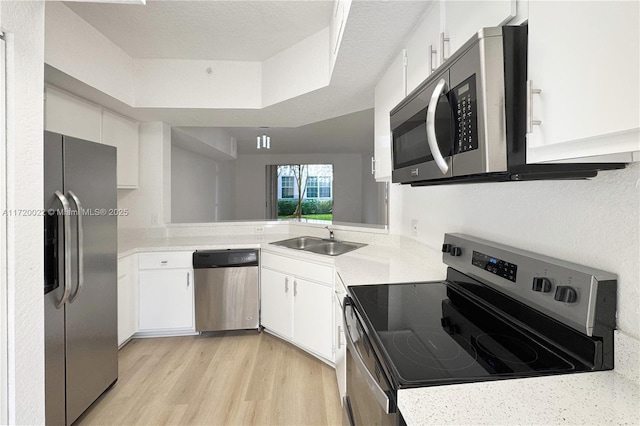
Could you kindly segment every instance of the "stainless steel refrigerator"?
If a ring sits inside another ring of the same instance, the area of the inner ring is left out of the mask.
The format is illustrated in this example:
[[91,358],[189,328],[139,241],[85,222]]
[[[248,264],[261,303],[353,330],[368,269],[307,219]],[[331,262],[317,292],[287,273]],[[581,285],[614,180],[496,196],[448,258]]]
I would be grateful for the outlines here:
[[46,421],[48,425],[71,424],[107,389],[114,384],[118,377],[117,344],[117,218],[110,209],[117,209],[116,148],[45,131],[44,150],[44,209],[48,209],[44,216],[45,262],[45,379]]

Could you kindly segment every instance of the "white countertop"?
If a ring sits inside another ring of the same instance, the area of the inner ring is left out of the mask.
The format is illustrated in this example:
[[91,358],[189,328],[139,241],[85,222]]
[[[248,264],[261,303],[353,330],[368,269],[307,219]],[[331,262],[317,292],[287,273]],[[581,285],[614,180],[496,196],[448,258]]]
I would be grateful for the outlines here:
[[638,361],[640,356],[640,343],[616,330],[615,335],[615,369],[610,371],[569,374],[532,378],[514,379],[400,390],[398,394],[398,406],[408,425],[452,424],[490,424],[494,425],[535,424],[565,424],[598,425],[640,424],[640,386]]
[[[398,405],[408,426],[439,424],[640,424],[640,342],[616,331],[616,350],[615,371],[595,372],[439,386],[399,390]],[[408,239],[378,236],[366,246],[340,256],[332,257],[269,245],[270,242],[294,237],[288,234],[226,235],[179,237],[161,237],[145,234],[133,236],[122,235],[119,239],[119,258],[139,252],[228,248],[259,248],[322,263],[333,264],[345,285],[426,281],[443,279],[447,272],[440,252]]]

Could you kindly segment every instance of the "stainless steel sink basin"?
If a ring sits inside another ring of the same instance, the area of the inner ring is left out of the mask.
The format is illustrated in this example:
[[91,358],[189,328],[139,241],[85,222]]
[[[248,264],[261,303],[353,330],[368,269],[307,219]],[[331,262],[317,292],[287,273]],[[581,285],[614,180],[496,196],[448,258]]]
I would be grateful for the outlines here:
[[316,245],[311,246],[306,249],[306,251],[333,256],[340,255],[351,251],[366,245],[366,244],[353,243],[349,242],[333,241],[324,241],[323,243]]
[[298,237],[271,243],[272,244],[294,249],[305,250],[308,246],[318,244],[324,241],[320,238],[308,236],[301,236],[303,237]]
[[284,247],[311,252],[324,255],[335,256],[343,254],[367,245],[365,244],[324,239],[308,236],[303,236],[270,243],[272,244]]

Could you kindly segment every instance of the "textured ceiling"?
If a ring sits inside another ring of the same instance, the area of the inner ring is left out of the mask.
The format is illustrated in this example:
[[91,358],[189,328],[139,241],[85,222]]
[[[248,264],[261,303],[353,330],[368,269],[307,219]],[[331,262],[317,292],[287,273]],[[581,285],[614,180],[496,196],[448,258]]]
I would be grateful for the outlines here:
[[[395,56],[400,52],[407,37],[429,7],[431,1],[392,1],[355,0],[352,5],[331,81],[328,87],[261,109],[132,108],[48,66],[45,67],[45,79],[50,83],[141,121],[163,121],[175,126],[226,127],[237,138],[239,152],[255,148],[255,138],[259,127],[269,127],[274,139],[273,153],[289,145],[296,152],[357,152],[344,144],[364,149],[373,145],[373,119],[365,117],[374,104],[374,86]],[[150,0],[146,6],[91,4],[66,4],[77,13],[79,8],[86,9],[98,22],[92,24],[106,34],[116,32],[110,19],[127,19],[131,7],[136,9],[156,6]],[[262,7],[291,8],[320,6],[307,1],[290,1],[286,2],[259,2]],[[181,40],[179,50],[190,51],[198,47],[192,36]],[[244,10],[248,1],[221,2]],[[110,6],[117,8],[104,18],[100,18],[100,11]],[[137,38],[148,38],[150,34],[141,26]],[[233,38],[242,38],[241,30],[229,30]],[[319,128],[328,135],[321,140],[317,138]],[[125,50],[126,40],[119,41],[111,39]],[[331,125],[330,119],[337,119],[340,125]],[[187,2],[174,2],[182,8]],[[324,4],[330,14],[333,6]],[[337,136],[336,131],[344,132],[344,137]],[[321,25],[328,25],[328,18]]]
[[180,1],[148,0],[146,5],[130,5],[65,2],[68,7],[134,58],[159,58],[217,60],[262,61],[330,25],[333,2],[320,0],[308,1],[213,1],[209,0],[193,1]]

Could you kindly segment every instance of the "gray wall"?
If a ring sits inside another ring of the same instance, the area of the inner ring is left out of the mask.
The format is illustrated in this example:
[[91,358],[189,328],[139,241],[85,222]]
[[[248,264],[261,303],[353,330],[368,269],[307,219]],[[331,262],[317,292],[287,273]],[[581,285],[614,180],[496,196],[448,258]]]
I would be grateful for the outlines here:
[[362,223],[362,158],[360,154],[296,154],[280,155],[267,154],[263,155],[239,155],[236,164],[236,220],[256,220],[265,218],[266,165],[271,164],[333,164],[334,178],[333,182],[334,210],[334,221]]
[[[199,222],[210,222],[228,219],[233,216],[233,208],[234,204],[233,189],[235,182],[235,172],[232,161],[216,161],[212,159],[172,145],[171,152],[171,193],[172,223]],[[216,218],[216,205],[218,205],[218,213]]]

